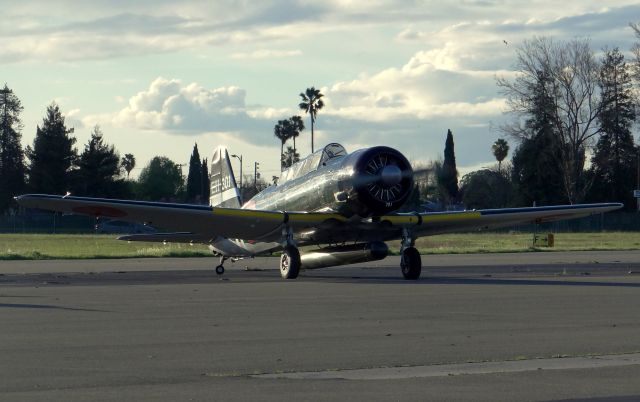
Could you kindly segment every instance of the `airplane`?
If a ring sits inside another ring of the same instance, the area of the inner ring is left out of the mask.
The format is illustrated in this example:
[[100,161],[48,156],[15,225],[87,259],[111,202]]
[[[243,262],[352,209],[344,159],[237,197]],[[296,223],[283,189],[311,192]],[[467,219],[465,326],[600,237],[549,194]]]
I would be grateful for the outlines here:
[[375,146],[357,150],[349,154],[341,144],[330,143],[283,171],[276,185],[271,185],[241,206],[239,193],[227,149],[221,146],[214,151],[210,167],[211,190],[210,205],[201,205],[80,197],[69,195],[24,194],[15,198],[18,204],[24,207],[143,223],[175,231],[166,233],[120,235],[119,240],[197,243],[206,244],[213,253],[220,258],[215,273],[224,274],[224,261],[251,257],[268,252],[281,251],[280,273],[283,279],[296,279],[302,270],[380,260],[388,255],[387,241],[400,240],[401,272],[404,279],[415,280],[420,277],[422,268],[421,256],[415,246],[415,240],[420,237],[460,231],[484,230],[521,224],[541,223],[588,216],[622,208],[621,203],[606,203],[460,211],[454,212],[397,212],[406,202],[414,188],[414,173],[408,159],[397,150],[386,146]]

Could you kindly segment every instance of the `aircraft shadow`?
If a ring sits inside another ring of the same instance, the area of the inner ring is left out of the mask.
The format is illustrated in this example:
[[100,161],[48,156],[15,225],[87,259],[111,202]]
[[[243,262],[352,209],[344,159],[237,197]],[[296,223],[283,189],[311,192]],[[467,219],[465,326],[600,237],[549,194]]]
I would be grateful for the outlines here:
[[7,308],[30,309],[50,309],[61,310],[74,311],[97,312],[108,312],[104,310],[88,309],[78,308],[64,307],[52,305],[38,304],[30,304],[8,303],[0,303],[0,308]]
[[575,280],[561,279],[557,280],[535,279],[489,278],[473,278],[440,276],[436,277],[430,276],[422,278],[416,281],[408,281],[398,277],[377,276],[347,277],[323,275],[315,275],[303,278],[308,281],[320,281],[324,282],[329,281],[337,283],[343,283],[364,284],[377,283],[393,285],[483,285],[528,286],[571,286],[594,287],[617,287],[640,288],[640,283],[615,282],[587,280]]

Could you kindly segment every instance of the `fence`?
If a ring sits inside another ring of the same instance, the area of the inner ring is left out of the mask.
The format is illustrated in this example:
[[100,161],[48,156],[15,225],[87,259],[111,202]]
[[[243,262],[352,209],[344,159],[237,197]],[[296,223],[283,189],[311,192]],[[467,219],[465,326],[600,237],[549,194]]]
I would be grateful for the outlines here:
[[[16,215],[0,215],[0,233],[65,233],[69,234],[76,233],[93,233],[96,222],[96,218],[76,215],[65,215],[42,212],[27,212]],[[547,232],[557,233],[564,232],[590,232],[613,231],[640,231],[640,214],[619,212],[617,213],[599,214],[584,218],[536,225],[523,225],[502,229],[498,231]]]
[[92,217],[76,215],[62,215],[58,213],[42,213],[26,213],[14,215],[0,215],[0,233],[50,233],[54,234],[58,233],[73,234],[94,233],[95,229],[96,219]]

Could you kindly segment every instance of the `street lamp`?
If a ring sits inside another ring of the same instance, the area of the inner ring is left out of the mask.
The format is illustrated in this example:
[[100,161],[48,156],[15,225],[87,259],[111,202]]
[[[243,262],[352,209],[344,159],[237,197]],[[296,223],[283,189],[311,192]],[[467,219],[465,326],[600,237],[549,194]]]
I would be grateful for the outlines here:
[[242,171],[243,165],[243,159],[242,155],[240,155],[232,154],[231,156],[238,159],[240,162],[240,201],[241,205],[243,203],[242,190],[242,185],[243,175]]

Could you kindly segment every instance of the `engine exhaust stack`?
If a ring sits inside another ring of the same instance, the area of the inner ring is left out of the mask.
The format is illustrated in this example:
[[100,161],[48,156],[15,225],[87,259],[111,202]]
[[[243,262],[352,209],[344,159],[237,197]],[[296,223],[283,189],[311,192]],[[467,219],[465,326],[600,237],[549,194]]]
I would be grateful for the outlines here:
[[380,260],[385,258],[388,254],[388,246],[383,242],[371,242],[342,246],[328,247],[309,251],[301,255],[301,269],[314,269],[333,266]]

